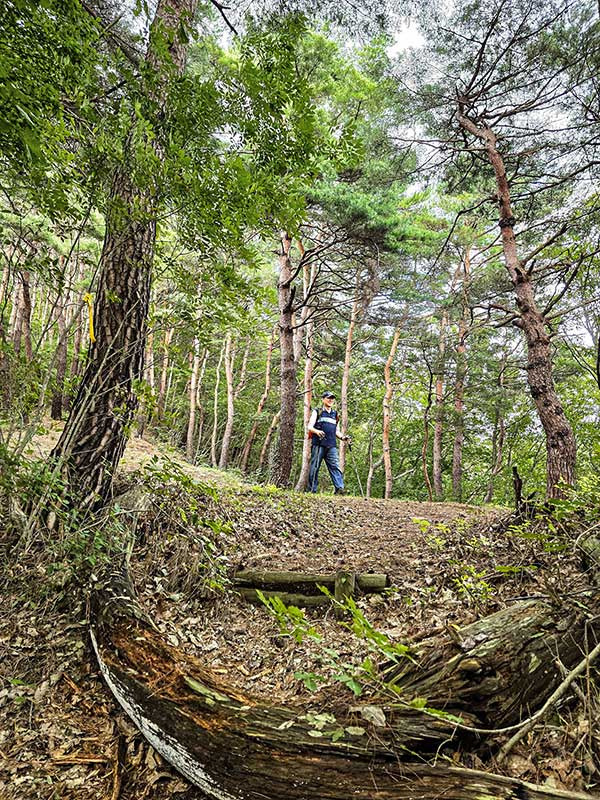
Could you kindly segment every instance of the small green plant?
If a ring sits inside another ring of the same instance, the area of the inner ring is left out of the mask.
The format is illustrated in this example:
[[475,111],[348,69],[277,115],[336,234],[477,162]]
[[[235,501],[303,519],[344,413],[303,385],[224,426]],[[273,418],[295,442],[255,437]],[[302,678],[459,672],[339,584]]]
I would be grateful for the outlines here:
[[281,634],[293,638],[298,644],[302,643],[303,639],[307,636],[317,641],[321,641],[321,637],[313,626],[310,625],[303,610],[293,605],[287,606],[278,595],[273,595],[267,598],[262,591],[257,590],[257,595],[265,607],[275,618],[278,622]]
[[433,534],[425,536],[425,542],[432,550],[437,551],[441,551],[445,549],[446,544],[446,540],[441,536]]
[[416,524],[419,528],[422,534],[426,534],[429,530],[432,524],[429,520],[423,518],[415,517],[411,521]]
[[470,565],[463,565],[461,574],[457,577],[453,578],[453,582],[457,588],[458,594],[477,605],[485,604],[493,594],[493,590],[489,583],[485,580],[485,572],[480,572]]

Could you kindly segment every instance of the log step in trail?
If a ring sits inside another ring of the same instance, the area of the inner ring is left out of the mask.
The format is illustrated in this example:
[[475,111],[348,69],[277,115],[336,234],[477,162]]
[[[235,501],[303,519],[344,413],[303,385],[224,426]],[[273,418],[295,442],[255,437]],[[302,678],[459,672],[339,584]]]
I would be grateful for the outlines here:
[[260,603],[259,590],[267,599],[276,595],[287,605],[306,607],[329,605],[332,600],[320,590],[320,586],[327,588],[336,601],[342,603],[346,597],[355,597],[357,590],[363,593],[382,592],[389,584],[388,575],[380,573],[357,573],[347,570],[325,573],[317,573],[274,570],[267,571],[259,570],[243,570],[236,573],[234,577],[234,588],[247,600],[254,603]]

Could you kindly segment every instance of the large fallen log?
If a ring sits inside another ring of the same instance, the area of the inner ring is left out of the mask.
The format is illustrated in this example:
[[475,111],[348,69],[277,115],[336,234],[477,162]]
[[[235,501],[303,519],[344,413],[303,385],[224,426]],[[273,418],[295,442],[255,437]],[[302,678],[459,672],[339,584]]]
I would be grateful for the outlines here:
[[584,607],[584,603],[597,614],[599,601],[596,591],[591,590],[588,596],[578,596],[576,603],[569,605],[567,598],[559,605],[537,600],[519,602],[467,626],[445,639],[437,637],[420,644],[417,655],[418,669],[409,664],[392,665],[387,672],[387,680],[412,696],[424,696],[432,707],[460,714],[462,709],[468,709],[480,719],[480,727],[495,728],[513,724],[530,715],[562,680],[559,663],[568,670],[583,659],[585,641],[591,649],[596,644],[600,635],[600,620]]
[[[450,707],[469,725],[511,718],[533,704],[534,690],[539,692],[538,705],[554,682],[556,646],[566,664],[582,654],[575,634],[583,629],[575,611],[569,613],[566,623],[557,622],[551,608],[542,603],[525,603],[463,629],[461,642],[448,641],[423,644],[424,665],[412,665],[393,677],[406,688],[406,703],[373,703],[340,708],[315,708],[274,706],[232,689],[195,659],[166,644],[138,604],[126,572],[121,570],[92,595],[90,634],[103,677],[119,703],[158,752],[209,797],[224,800],[426,800],[443,797],[447,800],[549,800],[553,798],[590,800],[590,796],[536,786],[518,780],[453,766],[440,758],[443,748],[465,735],[450,719],[432,717],[409,705],[413,689],[421,696],[425,688],[433,693],[427,704]],[[513,683],[513,699],[510,703],[510,674],[502,650],[502,632],[511,631],[507,641],[517,640],[522,631],[520,665],[542,657],[545,667],[526,671],[531,677],[529,688],[521,686],[518,677]],[[434,752],[438,757],[436,767],[425,762]],[[468,711],[476,706],[476,716]]]

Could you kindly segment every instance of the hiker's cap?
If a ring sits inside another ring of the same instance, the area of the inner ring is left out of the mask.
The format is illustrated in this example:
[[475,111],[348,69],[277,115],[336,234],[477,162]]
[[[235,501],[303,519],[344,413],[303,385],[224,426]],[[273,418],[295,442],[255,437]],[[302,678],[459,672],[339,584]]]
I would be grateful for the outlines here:
[[330,391],[326,391],[322,394],[322,398],[324,399],[327,398],[336,399],[336,398],[335,394]]

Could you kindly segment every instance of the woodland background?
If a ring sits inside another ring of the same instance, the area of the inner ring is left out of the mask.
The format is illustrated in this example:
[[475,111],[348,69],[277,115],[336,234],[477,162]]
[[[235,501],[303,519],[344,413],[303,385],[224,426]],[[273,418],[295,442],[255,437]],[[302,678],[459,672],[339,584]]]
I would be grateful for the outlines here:
[[[71,419],[54,457],[67,459],[71,488],[87,483],[91,462],[108,476],[90,478],[91,497],[106,496],[125,437],[145,434],[181,450],[190,461],[237,470],[281,486],[305,487],[307,450],[303,423],[325,388],[338,394],[342,430],[354,436],[353,469],[342,451],[349,491],[377,496],[510,503],[513,466],[525,477],[525,492],[552,495],[560,478],[570,483],[578,479],[595,481],[598,454],[600,293],[598,271],[598,9],[592,2],[472,2],[448,8],[402,4],[247,6],[235,11],[213,4],[120,4],[13,0],[2,3],[0,99],[1,202],[0,362],[1,454],[7,464],[17,460],[46,415]],[[396,43],[409,24],[420,47],[402,50]],[[180,36],[177,67],[171,61],[174,30]],[[98,401],[83,423],[81,408]],[[135,274],[122,266],[138,260]]]

